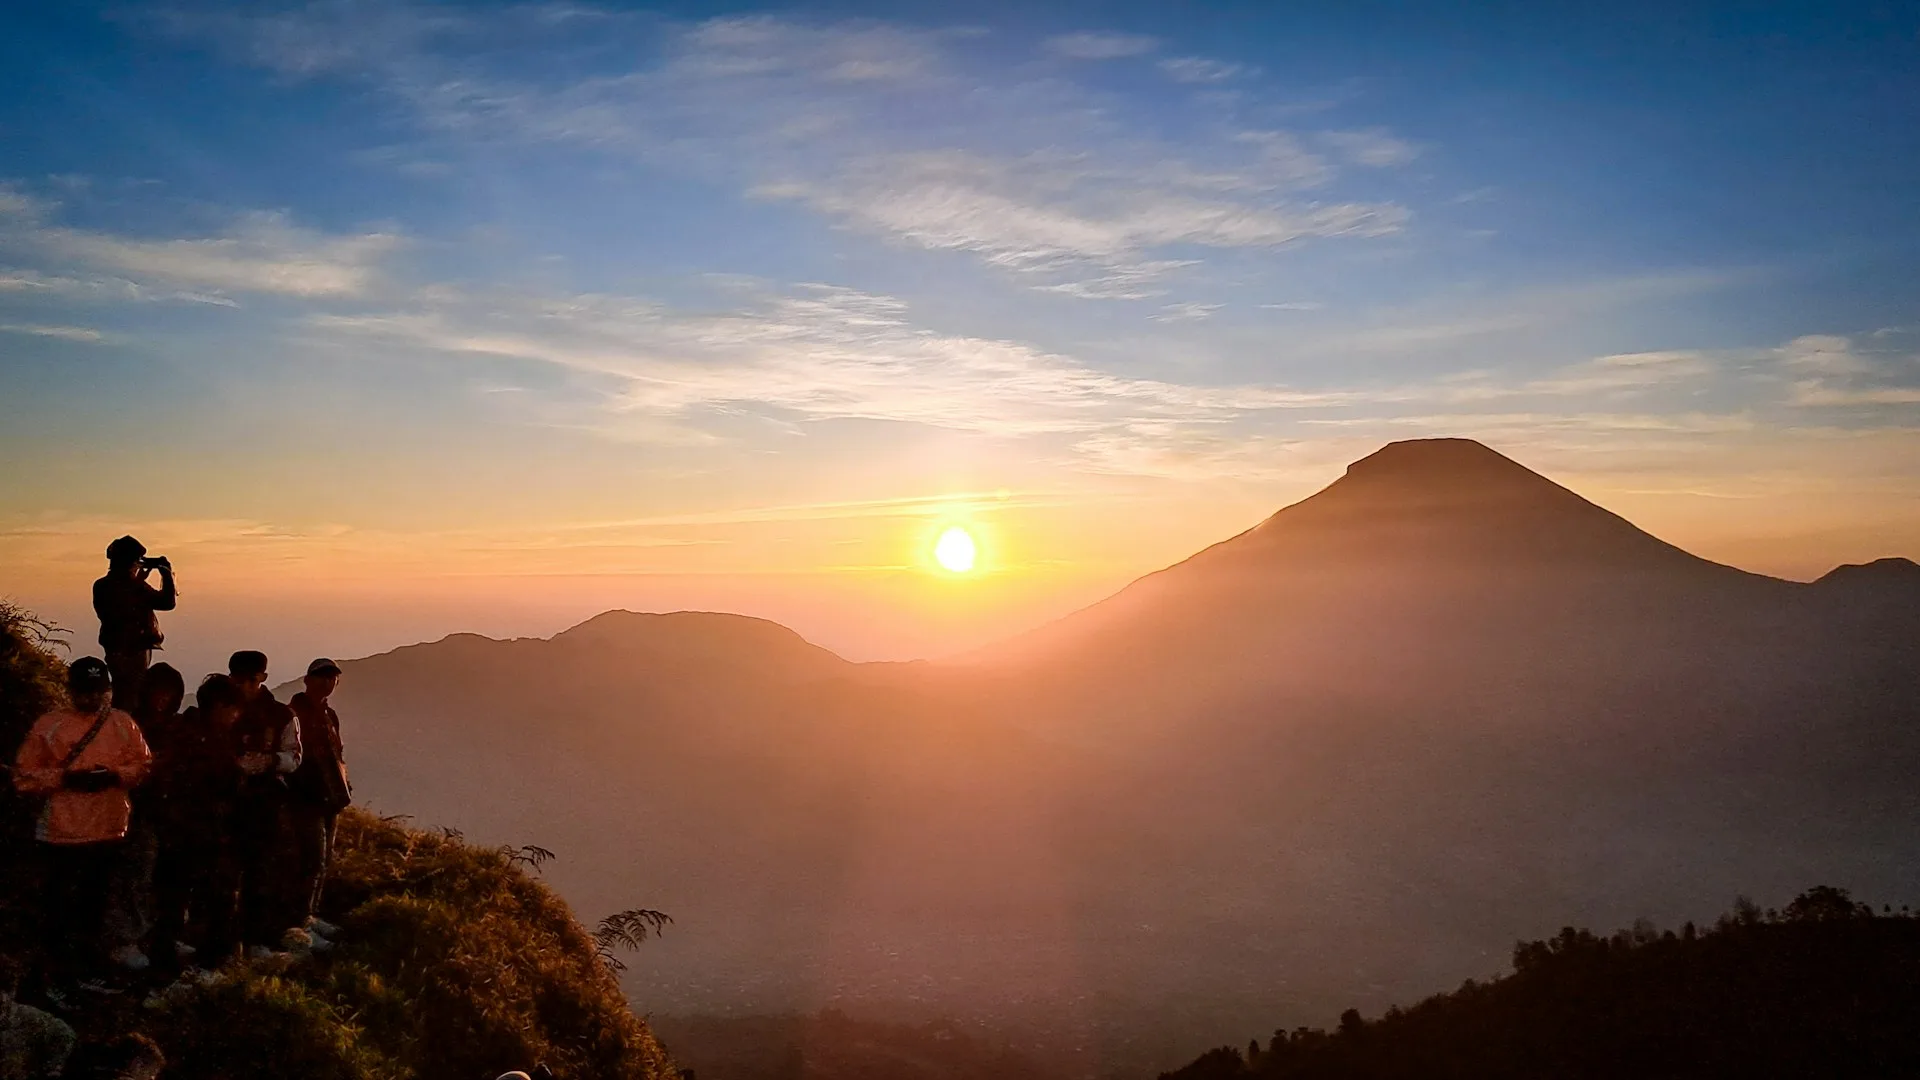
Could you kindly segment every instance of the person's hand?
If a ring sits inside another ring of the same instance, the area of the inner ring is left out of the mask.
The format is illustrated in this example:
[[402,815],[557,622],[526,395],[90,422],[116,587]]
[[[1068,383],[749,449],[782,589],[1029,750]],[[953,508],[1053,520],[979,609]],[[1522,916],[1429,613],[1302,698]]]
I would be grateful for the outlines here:
[[243,772],[250,774],[257,774],[266,770],[273,763],[273,755],[263,752],[251,751],[242,754],[239,759],[239,765]]
[[85,793],[91,793],[109,790],[118,786],[120,782],[118,774],[106,766],[94,766],[84,769],[69,770],[63,774],[63,785],[69,789]]

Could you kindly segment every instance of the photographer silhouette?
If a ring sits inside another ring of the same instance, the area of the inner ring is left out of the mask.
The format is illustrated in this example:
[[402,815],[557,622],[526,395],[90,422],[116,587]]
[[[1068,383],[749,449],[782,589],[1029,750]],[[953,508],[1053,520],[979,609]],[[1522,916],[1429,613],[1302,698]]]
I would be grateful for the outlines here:
[[[147,558],[145,546],[129,534],[114,541],[106,548],[110,571],[93,584],[93,605],[101,624],[98,640],[113,677],[113,703],[116,708],[129,709],[139,700],[140,687],[154,651],[164,640],[155,613],[175,609],[177,594],[170,561],[164,557]],[[146,580],[155,569],[160,573],[161,587],[156,589]]]

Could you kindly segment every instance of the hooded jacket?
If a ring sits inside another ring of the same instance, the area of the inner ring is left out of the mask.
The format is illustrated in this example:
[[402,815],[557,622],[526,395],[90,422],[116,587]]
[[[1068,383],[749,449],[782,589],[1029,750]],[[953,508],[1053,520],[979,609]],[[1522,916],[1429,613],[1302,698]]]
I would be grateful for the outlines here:
[[[18,751],[14,770],[16,786],[22,794],[45,796],[36,827],[36,839],[55,844],[79,844],[119,840],[126,835],[130,813],[128,790],[145,779],[153,757],[132,717],[118,709],[109,710],[97,736],[69,763],[69,753],[93,726],[97,715],[68,708],[49,713],[39,718]],[[85,770],[95,766],[105,766],[118,777],[119,786],[100,791],[78,791],[63,785],[63,773],[68,770]]]

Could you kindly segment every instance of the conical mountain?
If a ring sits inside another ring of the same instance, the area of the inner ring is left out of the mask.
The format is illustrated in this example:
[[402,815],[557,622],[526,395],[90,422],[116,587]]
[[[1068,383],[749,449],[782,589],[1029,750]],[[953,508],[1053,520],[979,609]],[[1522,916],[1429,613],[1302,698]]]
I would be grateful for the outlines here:
[[1252,687],[1288,687],[1318,696],[1461,684],[1555,661],[1561,672],[1640,662],[1643,650],[1684,658],[1711,643],[1715,651],[1766,638],[1769,613],[1801,587],[1695,557],[1478,442],[1466,439],[1425,439],[1393,443],[1351,465],[1339,480],[1249,529],[991,654],[991,661],[1047,673],[1063,694],[1109,696],[1121,712],[1165,714],[1174,700],[1184,709],[1225,687],[1242,696]]
[[1313,496],[1281,510],[1257,526],[1186,561],[1183,567],[1316,573],[1363,567],[1370,572],[1493,569],[1502,572],[1549,567],[1555,572],[1607,569],[1632,573],[1693,573],[1727,579],[1762,580],[1752,575],[1703,560],[1654,537],[1615,514],[1476,441],[1457,437],[1394,442],[1349,466],[1344,476]]

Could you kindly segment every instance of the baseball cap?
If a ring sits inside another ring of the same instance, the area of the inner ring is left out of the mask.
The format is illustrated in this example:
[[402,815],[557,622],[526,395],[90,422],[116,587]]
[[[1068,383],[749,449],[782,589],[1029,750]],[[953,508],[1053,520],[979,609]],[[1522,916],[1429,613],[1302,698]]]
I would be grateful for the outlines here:
[[323,657],[314,660],[309,664],[306,674],[310,676],[329,674],[339,675],[342,671],[337,664],[330,659]]
[[112,680],[109,667],[102,659],[88,656],[74,660],[68,667],[67,680],[69,693],[83,693],[103,691],[111,688]]

